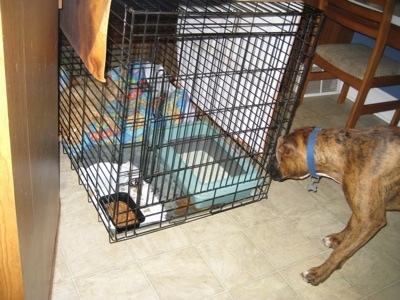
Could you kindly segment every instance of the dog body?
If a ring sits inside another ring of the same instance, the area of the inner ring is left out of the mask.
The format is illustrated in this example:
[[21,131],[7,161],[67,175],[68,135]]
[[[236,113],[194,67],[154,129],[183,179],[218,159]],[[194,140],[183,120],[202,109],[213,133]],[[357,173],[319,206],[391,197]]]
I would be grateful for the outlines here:
[[[319,132],[315,140],[314,155],[316,174],[330,177],[341,184],[345,197],[352,211],[352,215],[347,225],[343,231],[329,235],[323,239],[325,246],[335,249],[323,264],[302,273],[303,279],[309,283],[317,285],[327,279],[335,270],[340,268],[355,252],[369,241],[380,229],[386,225],[386,210],[400,210],[400,128],[383,126],[379,126],[366,129],[351,129],[347,130],[333,129],[324,129]],[[273,157],[269,171],[273,180],[281,181],[287,179],[301,179],[307,177],[310,173],[307,162],[307,148],[308,140],[313,128],[300,128],[289,135],[279,137],[276,149],[275,157]]]

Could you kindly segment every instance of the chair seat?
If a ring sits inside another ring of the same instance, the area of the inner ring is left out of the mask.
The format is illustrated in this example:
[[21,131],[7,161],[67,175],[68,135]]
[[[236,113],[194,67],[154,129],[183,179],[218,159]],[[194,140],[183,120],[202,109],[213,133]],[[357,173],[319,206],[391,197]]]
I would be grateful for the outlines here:
[[[372,53],[372,49],[366,45],[353,43],[355,44],[324,44],[317,46],[316,53],[331,64],[351,75],[360,79],[362,79],[364,75]],[[400,61],[397,61],[383,55],[375,74],[376,77],[387,76],[400,75]]]

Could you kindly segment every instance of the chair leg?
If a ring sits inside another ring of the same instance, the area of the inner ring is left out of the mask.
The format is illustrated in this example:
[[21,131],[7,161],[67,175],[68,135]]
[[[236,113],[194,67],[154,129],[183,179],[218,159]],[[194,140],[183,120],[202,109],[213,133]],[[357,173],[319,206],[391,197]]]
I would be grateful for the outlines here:
[[344,103],[347,97],[347,96],[350,86],[344,83],[343,84],[338,100],[336,101],[341,104]]
[[354,128],[358,120],[361,115],[362,111],[369,89],[360,89],[357,94],[356,100],[355,101],[353,105],[345,127],[347,129]]
[[400,109],[396,109],[391,121],[389,125],[395,127],[397,126],[400,120]]

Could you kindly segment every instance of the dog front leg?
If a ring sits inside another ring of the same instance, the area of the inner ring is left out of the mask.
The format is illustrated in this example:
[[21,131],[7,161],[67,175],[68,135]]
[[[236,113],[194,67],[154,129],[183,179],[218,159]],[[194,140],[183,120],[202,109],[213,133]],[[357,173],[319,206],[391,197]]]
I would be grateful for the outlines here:
[[301,274],[305,281],[313,285],[317,285],[327,279],[335,270],[340,269],[343,264],[360,248],[368,242],[386,223],[385,215],[378,217],[370,218],[358,221],[356,226],[344,236],[343,240],[331,254],[329,258],[320,266],[309,269]]

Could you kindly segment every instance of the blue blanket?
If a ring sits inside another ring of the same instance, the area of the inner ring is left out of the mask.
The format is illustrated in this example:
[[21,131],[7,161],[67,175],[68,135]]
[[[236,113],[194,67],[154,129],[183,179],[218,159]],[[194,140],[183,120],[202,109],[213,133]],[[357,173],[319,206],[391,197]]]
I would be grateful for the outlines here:
[[88,130],[83,133],[82,143],[77,148],[83,150],[101,144],[137,143],[143,140],[145,128],[151,131],[161,122],[167,122],[171,125],[175,125],[183,122],[189,122],[193,120],[193,109],[190,104],[190,95],[185,89],[178,87],[178,88],[168,82],[162,66],[149,63],[140,62],[136,62],[125,68],[118,67],[109,71],[107,75],[107,79],[117,85],[120,92],[116,99],[110,100],[105,107],[100,121],[94,121],[89,123]]

